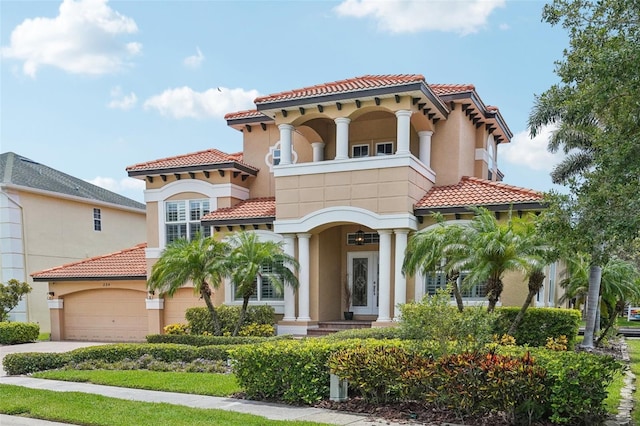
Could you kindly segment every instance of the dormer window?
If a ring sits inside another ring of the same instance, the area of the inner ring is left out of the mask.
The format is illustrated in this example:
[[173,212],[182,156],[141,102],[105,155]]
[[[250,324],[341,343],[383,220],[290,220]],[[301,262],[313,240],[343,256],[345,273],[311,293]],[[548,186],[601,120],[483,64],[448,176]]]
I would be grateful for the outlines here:
[[377,143],[376,146],[376,154],[377,156],[386,155],[392,155],[393,153],[393,142],[384,142],[382,143]]

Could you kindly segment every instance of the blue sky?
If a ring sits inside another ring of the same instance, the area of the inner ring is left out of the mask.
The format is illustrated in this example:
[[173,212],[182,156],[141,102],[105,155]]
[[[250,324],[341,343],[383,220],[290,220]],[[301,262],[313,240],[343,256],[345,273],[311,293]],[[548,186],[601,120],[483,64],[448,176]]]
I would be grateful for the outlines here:
[[544,1],[496,0],[428,0],[406,1],[382,0],[308,1],[120,1],[90,0],[42,1],[0,0],[0,152],[11,151],[140,201],[144,200],[142,182],[127,178],[125,168],[136,163],[211,148],[231,153],[242,150],[242,134],[226,126],[223,116],[228,112],[252,108],[256,96],[370,74],[423,74],[428,83],[472,83],[485,104],[497,106],[515,135],[511,144],[499,146],[499,165],[507,183],[539,190],[562,189],[552,185],[548,173],[560,157],[546,152],[547,130],[536,140],[529,139],[526,123],[535,98],[559,80],[553,70],[569,40],[565,32],[540,21]]

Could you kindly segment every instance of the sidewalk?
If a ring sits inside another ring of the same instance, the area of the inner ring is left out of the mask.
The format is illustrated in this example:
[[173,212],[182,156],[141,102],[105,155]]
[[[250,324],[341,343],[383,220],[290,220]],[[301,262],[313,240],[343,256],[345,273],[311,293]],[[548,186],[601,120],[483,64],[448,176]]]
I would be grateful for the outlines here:
[[[16,385],[30,388],[64,392],[79,392],[135,401],[158,402],[187,406],[192,408],[217,409],[256,415],[275,420],[294,420],[307,421],[337,425],[362,426],[380,425],[399,426],[408,426],[412,423],[392,423],[385,420],[365,416],[318,408],[293,406],[227,398],[178,393],[144,390],[80,383],[40,379],[23,376],[2,376],[0,380],[0,384]],[[38,423],[34,420],[17,417],[1,416],[0,421],[1,426],[44,425],[59,425],[59,423],[48,422]]]

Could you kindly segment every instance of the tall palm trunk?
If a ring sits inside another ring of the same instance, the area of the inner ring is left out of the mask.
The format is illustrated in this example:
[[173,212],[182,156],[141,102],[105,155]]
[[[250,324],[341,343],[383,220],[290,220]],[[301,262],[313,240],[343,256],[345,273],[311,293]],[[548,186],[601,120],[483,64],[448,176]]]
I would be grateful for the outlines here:
[[524,317],[526,312],[532,301],[534,296],[539,292],[542,287],[545,277],[545,273],[541,270],[535,270],[529,275],[528,284],[528,293],[526,298],[519,312],[508,330],[507,334],[513,336],[517,328]]
[[460,289],[458,285],[458,279],[460,276],[460,272],[453,272],[448,275],[447,279],[452,289],[456,303],[458,311],[463,313],[464,308],[463,301]]
[[596,319],[599,302],[599,298],[602,270],[601,266],[597,265],[591,265],[589,273],[589,283],[587,303],[587,308],[586,323],[583,341],[581,347],[589,349],[594,347],[594,336],[596,328]]
[[250,297],[251,297],[251,294],[243,296],[243,302],[238,321],[233,332],[233,336],[237,336],[243,324],[245,319]]
[[490,277],[487,282],[487,291],[488,303],[487,312],[493,312],[503,289],[503,284],[501,278]]
[[217,313],[213,304],[211,300],[211,290],[209,285],[204,281],[201,286],[201,292],[200,290],[201,295],[204,300],[209,312],[210,313],[214,329],[214,335],[219,336],[222,334],[219,319]]

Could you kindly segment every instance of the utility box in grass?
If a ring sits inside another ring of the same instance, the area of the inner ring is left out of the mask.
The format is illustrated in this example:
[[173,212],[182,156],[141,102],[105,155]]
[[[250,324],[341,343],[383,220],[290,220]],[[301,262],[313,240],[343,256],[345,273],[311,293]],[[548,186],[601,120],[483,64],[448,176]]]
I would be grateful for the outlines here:
[[341,380],[338,376],[334,374],[330,374],[330,401],[342,402],[348,400],[348,384],[347,380]]

